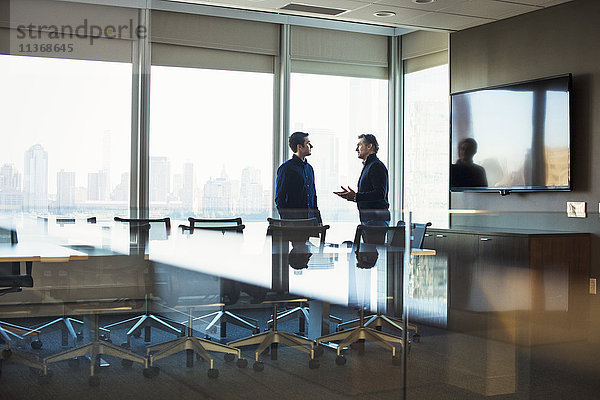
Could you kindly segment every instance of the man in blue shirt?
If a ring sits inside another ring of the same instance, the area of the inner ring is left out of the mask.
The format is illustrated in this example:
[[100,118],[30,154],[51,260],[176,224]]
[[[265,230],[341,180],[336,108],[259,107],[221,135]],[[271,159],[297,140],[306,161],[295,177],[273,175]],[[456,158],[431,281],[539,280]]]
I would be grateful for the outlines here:
[[363,168],[358,183],[358,191],[354,192],[350,187],[346,188],[342,187],[342,191],[333,193],[347,200],[356,202],[358,207],[361,224],[375,226],[388,226],[391,218],[389,210],[388,195],[389,186],[388,181],[388,171],[384,164],[379,160],[376,154],[379,148],[378,143],[374,135],[370,134],[361,134],[356,149],[358,156],[363,162]]
[[313,147],[308,138],[308,133],[300,132],[295,132],[289,136],[289,146],[294,153],[291,159],[282,164],[277,170],[275,201],[279,214],[282,219],[292,219],[311,218],[316,217],[321,223],[320,214],[318,210],[314,176],[314,171],[311,165],[307,162],[306,157],[310,155]]

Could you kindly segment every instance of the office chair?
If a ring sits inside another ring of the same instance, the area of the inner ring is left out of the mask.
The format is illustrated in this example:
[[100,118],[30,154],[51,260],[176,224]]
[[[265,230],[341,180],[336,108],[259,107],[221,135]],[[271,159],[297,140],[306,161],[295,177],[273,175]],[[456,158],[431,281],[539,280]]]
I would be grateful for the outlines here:
[[[151,328],[153,327],[168,333],[172,333],[179,337],[183,335],[185,331],[184,325],[168,318],[151,314],[150,307],[151,294],[145,293],[145,314],[131,318],[104,326],[103,329],[110,330],[120,326],[133,323],[126,334],[126,341],[123,346],[129,348],[131,344],[131,336],[140,337],[142,329],[144,329],[144,342],[150,342],[151,338]],[[114,221],[130,224],[132,236],[134,237],[133,243],[137,245],[135,251],[144,251],[148,237],[148,232],[151,227],[151,223],[165,223],[167,238],[170,234],[171,230],[171,221],[169,217],[157,219],[130,219],[114,217]]]
[[[149,362],[149,369],[143,373],[148,377],[153,377],[159,374],[160,368],[153,363],[161,359],[185,350],[187,352],[186,367],[193,367],[193,354],[209,362],[208,377],[212,379],[217,378],[220,371],[214,367],[214,360],[208,351],[223,353],[226,361],[233,361],[237,355],[236,365],[240,368],[245,368],[248,363],[246,359],[241,358],[241,351],[231,346],[214,342],[209,339],[209,333],[219,321],[221,325],[221,337],[225,336],[226,322],[258,332],[258,321],[247,317],[238,316],[228,311],[222,306],[221,310],[201,317],[193,318],[192,313],[193,307],[189,307],[186,335],[168,342],[150,346],[146,349]],[[244,228],[241,218],[225,219],[198,219],[189,217],[190,226],[180,225],[182,231],[188,231],[192,234],[197,230],[209,230],[227,232],[242,233]],[[198,320],[210,319],[212,320],[205,331],[205,339],[194,336],[193,323]],[[239,297],[239,288],[232,292],[227,289],[228,280],[221,279],[221,301],[225,297],[229,297],[232,302]]]
[[[259,333],[258,320],[249,317],[235,314],[230,311],[226,310],[226,306],[235,303],[239,297],[240,288],[231,282],[225,279],[220,279],[221,291],[221,303],[223,303],[220,310],[209,314],[194,318],[193,321],[202,320],[211,320],[205,329],[205,335],[206,339],[210,339],[209,332],[215,332],[218,324],[220,324],[220,338],[226,338],[226,324],[230,323],[239,327],[251,330],[253,334]],[[245,227],[242,222],[242,218],[218,219],[200,219],[188,217],[189,226],[184,225],[180,225],[180,228],[193,234],[195,230],[212,230],[221,231],[224,235],[226,231],[242,233]]]
[[[367,321],[363,323],[365,327],[372,327],[380,331],[384,327],[397,332],[401,334],[403,322],[401,318],[390,317],[379,313],[367,316]],[[427,227],[431,226],[430,222],[426,223],[412,223],[411,248],[416,249],[422,249]],[[404,249],[404,230],[395,232],[391,241],[391,245],[400,248]],[[342,331],[346,329],[353,328],[360,326],[360,318],[337,325],[337,331]],[[417,326],[409,323],[407,326],[408,331],[413,331],[412,340],[416,343],[420,341],[420,337]],[[399,221],[396,227],[405,227],[404,221]],[[357,239],[355,236],[355,244]]]
[[[32,342],[32,347],[37,349],[41,348],[41,343],[39,340],[39,332],[31,329],[1,321],[0,322],[0,337],[8,347],[2,350],[0,362],[0,374],[2,360],[10,360],[17,363],[25,365],[37,370],[43,370],[43,365],[39,360],[38,356],[33,354],[12,351],[12,338],[22,339],[25,334],[32,333],[38,336],[37,345]],[[20,268],[21,262],[14,262],[0,263],[0,296],[21,292],[23,287],[29,288],[33,287],[32,268],[32,261],[26,261],[26,269],[25,274],[21,274]],[[16,230],[6,230],[2,229],[1,239],[14,245],[18,242]]]
[[[297,318],[298,318],[298,328],[299,332],[306,332],[306,322],[309,318],[309,308],[304,304],[301,305],[288,310],[281,311],[277,316],[278,322],[283,322]],[[268,218],[269,224],[276,226],[320,226],[319,218],[285,220]],[[323,233],[313,237],[320,237],[320,245],[324,245],[326,237],[326,230],[323,230]],[[342,319],[336,316],[330,315],[329,317],[331,321],[338,324],[342,322]],[[271,329],[273,322],[273,316],[267,321],[267,329]]]
[[[288,254],[289,242],[296,244],[305,244],[309,237],[315,237],[320,238],[320,246],[324,246],[326,230],[330,227],[327,225],[321,226],[316,219],[288,220],[280,220],[268,218],[269,225],[267,234],[272,236],[273,256],[273,290],[280,293],[287,293],[289,282],[279,278],[285,277],[288,270]],[[255,354],[255,361],[252,368],[256,371],[264,371],[264,365],[258,357],[271,346],[271,359],[277,359],[277,344],[283,344],[294,348],[310,355],[309,368],[314,369],[319,367],[319,362],[315,358],[314,341],[301,336],[281,331],[277,327],[278,318],[277,305],[281,300],[273,300],[273,318],[270,330],[245,338],[229,342],[230,346],[239,347],[259,344]]]
[[[343,366],[347,360],[341,353],[343,349],[356,342],[368,340],[383,348],[392,352],[392,363],[395,365],[401,365],[401,357],[396,356],[396,346],[393,344],[400,344],[404,349],[405,345],[402,338],[365,326],[364,313],[364,309],[361,305],[360,310],[360,317],[358,321],[358,326],[334,333],[322,336],[316,339],[317,347],[322,343],[338,341],[336,363]],[[353,246],[357,260],[357,267],[362,268],[368,267],[360,264],[365,262],[364,256],[365,248],[361,254],[361,241],[368,237],[377,237],[381,236],[384,240],[383,246],[385,246],[388,254],[392,256],[395,262],[401,262],[399,255],[405,251],[403,238],[405,233],[405,227],[403,223],[398,223],[396,227],[378,226],[372,226],[358,225],[356,232]],[[377,250],[372,248],[372,244],[366,243],[367,252],[377,254]],[[402,328],[395,323],[391,322],[401,330]],[[370,266],[374,266],[374,262]]]
[[[61,342],[62,346],[68,346],[68,341],[69,335],[73,340],[73,344],[75,347],[76,342],[82,340],[83,336],[80,331],[83,326],[83,321],[63,315],[63,316],[42,325],[31,327],[41,334],[57,330],[62,328],[62,337]],[[62,227],[66,224],[75,224],[77,219],[70,217],[58,217],[56,220],[56,224]],[[89,224],[96,224],[96,217],[90,217],[85,220]],[[100,328],[106,337],[109,333],[107,329]],[[78,327],[78,331],[75,330],[74,325]],[[46,218],[45,220],[46,224],[48,221]]]

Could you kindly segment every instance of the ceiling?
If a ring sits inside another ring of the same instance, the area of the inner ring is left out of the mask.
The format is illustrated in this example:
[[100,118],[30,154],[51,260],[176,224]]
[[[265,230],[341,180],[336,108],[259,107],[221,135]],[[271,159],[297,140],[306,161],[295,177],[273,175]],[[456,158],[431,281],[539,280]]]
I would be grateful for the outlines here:
[[[418,29],[440,30],[452,32],[539,10],[573,0],[435,0],[429,3],[421,4],[417,2],[426,0],[244,0],[175,0],[179,2],[229,7],[240,9],[264,11],[288,15],[296,15],[325,18],[335,20],[357,22],[380,25]],[[383,17],[374,16],[375,12],[389,11],[395,15]],[[328,8],[333,10],[312,9],[308,11],[304,10],[308,6],[312,6]],[[289,6],[290,2],[295,5]]]

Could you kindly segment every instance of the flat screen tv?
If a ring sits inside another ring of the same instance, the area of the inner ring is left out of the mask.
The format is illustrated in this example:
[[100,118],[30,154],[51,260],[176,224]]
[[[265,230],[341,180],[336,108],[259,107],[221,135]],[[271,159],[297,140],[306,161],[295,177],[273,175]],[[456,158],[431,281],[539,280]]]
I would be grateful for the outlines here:
[[571,166],[570,147],[570,105],[572,78],[571,74],[451,94],[451,140],[450,191],[455,192],[495,192],[499,193],[543,191],[567,191],[572,189],[570,175]]

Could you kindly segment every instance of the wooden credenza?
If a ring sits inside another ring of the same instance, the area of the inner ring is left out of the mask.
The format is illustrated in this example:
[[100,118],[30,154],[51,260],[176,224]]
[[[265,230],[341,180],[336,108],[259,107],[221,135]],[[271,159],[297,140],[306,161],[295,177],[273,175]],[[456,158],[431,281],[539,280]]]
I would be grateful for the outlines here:
[[516,230],[493,231],[482,228],[455,228],[451,229],[429,229],[423,247],[437,250],[436,262],[444,263],[448,272],[448,306],[447,325],[450,330],[526,345],[541,344],[586,339],[589,327],[588,284],[590,269],[590,233],[565,233]]

